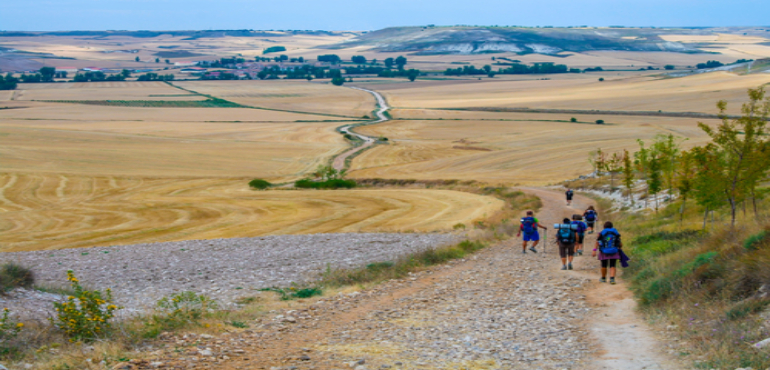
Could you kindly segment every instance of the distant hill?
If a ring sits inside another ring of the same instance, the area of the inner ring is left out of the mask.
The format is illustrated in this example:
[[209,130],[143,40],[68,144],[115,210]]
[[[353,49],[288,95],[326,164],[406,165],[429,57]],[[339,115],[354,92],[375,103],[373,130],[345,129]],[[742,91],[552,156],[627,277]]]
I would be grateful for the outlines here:
[[665,41],[658,35],[667,34],[687,34],[706,35],[714,33],[709,29],[664,29],[642,28],[530,28],[508,27],[396,27],[366,33],[350,41],[324,47],[329,49],[368,46],[377,51],[392,52],[409,52],[423,54],[474,54],[504,52],[512,52],[522,54],[536,53],[553,55],[563,52],[579,52],[595,50],[656,51],[695,53],[702,52],[691,44]]
[[231,37],[277,37],[301,34],[318,35],[334,35],[338,34],[337,32],[321,31],[303,31],[297,30],[291,31],[270,31],[248,30],[197,30],[155,31],[72,31],[46,32],[27,32],[5,31],[0,31],[0,37],[25,37],[48,36],[58,36],[62,37],[73,36],[79,36],[101,38],[116,36],[143,38],[152,38],[164,35],[168,35],[178,37],[187,37],[187,39]]

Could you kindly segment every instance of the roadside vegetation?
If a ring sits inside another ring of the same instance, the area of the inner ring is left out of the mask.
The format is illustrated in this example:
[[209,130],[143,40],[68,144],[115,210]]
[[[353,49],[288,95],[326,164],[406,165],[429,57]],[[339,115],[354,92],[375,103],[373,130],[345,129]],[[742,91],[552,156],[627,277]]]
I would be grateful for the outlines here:
[[[624,234],[627,251],[632,260],[624,275],[638,299],[643,312],[660,327],[681,339],[675,349],[683,359],[703,369],[770,368],[770,347],[760,343],[770,337],[770,208],[767,204],[770,166],[770,139],[767,125],[770,103],[762,89],[749,90],[749,100],[743,107],[743,116],[735,119],[725,118],[717,128],[699,125],[712,139],[712,143],[686,150],[681,149],[682,140],[671,135],[658,137],[649,147],[642,142],[633,155],[626,151],[611,154],[598,150],[591,155],[596,177],[565,183],[570,187],[586,189],[603,189],[623,193],[627,204],[642,201],[650,211],[634,212],[618,206],[612,213],[605,201],[604,218],[613,221]],[[721,101],[718,106],[723,114],[727,104]]]
[[221,99],[214,98],[210,98],[205,100],[184,101],[182,100],[175,101],[149,100],[40,100],[44,102],[80,104],[92,105],[107,106],[137,107],[146,108],[250,108],[236,103]]

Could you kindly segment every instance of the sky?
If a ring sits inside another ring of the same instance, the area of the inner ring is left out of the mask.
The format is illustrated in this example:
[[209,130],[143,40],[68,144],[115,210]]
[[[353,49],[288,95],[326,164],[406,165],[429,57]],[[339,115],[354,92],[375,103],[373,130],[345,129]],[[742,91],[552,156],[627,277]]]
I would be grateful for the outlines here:
[[211,29],[300,30],[374,30],[393,26],[466,24],[477,25],[568,26],[609,26],[613,25],[669,27],[728,26],[770,26],[770,1],[766,0],[538,0],[389,0],[385,1],[317,0],[183,0],[0,0],[0,31],[119,30],[202,30]]

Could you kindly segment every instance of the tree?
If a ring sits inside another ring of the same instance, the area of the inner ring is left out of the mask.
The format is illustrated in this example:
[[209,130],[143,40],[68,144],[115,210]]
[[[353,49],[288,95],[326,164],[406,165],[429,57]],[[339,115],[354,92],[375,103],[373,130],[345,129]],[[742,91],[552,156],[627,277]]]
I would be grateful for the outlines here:
[[606,160],[606,154],[599,147],[596,151],[589,153],[589,163],[591,163],[593,169],[596,176],[600,176],[603,169],[604,169]]
[[598,124],[604,124],[605,122],[604,120],[600,119],[598,120],[596,120],[595,123]]
[[41,77],[41,81],[44,82],[53,82],[56,71],[54,67],[44,67],[40,68],[39,73]]
[[723,122],[715,129],[701,122],[698,123],[699,127],[710,136],[713,142],[704,148],[707,152],[706,158],[710,160],[709,176],[714,179],[714,186],[718,186],[731,206],[731,225],[735,225],[737,207],[767,174],[770,162],[767,158],[767,149],[770,142],[766,126],[768,117],[770,113],[770,98],[766,102],[764,88],[748,89],[749,102],[742,104],[742,117],[730,120],[726,115],[727,102],[720,100],[717,104]]
[[139,56],[136,56],[135,59],[136,62],[139,62],[140,60]]
[[168,59],[166,59],[165,62],[167,64],[171,64],[170,60]]
[[345,83],[345,79],[342,77],[333,77],[331,81],[333,85],[337,86],[341,86]]
[[604,169],[610,174],[611,178],[611,191],[615,191],[614,182],[614,178],[615,174],[623,169],[624,160],[623,156],[618,153],[613,153],[613,155],[607,159],[604,163]]
[[605,79],[602,77],[603,78],[599,78],[598,81],[603,82]]
[[7,73],[4,79],[2,75],[0,75],[0,90],[13,90],[17,88],[17,83],[18,81],[11,73]]
[[577,122],[577,118],[573,117],[570,119],[570,122],[575,123]]
[[666,135],[657,135],[653,144],[654,151],[660,155],[662,173],[666,187],[671,195],[675,186],[674,181],[676,170],[676,164],[680,151],[680,143],[688,139],[676,138],[673,134]]
[[631,157],[628,151],[624,149],[623,160],[623,166],[622,170],[624,175],[623,180],[624,185],[628,193],[629,199],[633,207],[634,204],[633,187],[635,180],[634,173],[634,169],[632,164]]
[[411,69],[407,71],[407,78],[411,81],[413,82],[420,74],[420,71],[415,69]]
[[358,64],[366,64],[367,60],[364,56],[353,56],[351,59],[352,62]]
[[670,65],[665,65],[664,68],[666,70],[674,70],[676,66],[668,64]]
[[155,63],[160,63],[160,58],[156,58],[155,61]]
[[662,190],[661,171],[661,163],[660,159],[656,156],[652,156],[649,162],[647,182],[648,193],[655,197],[655,207],[656,213],[658,210],[659,203],[656,195]]
[[129,70],[125,69],[124,68],[121,72],[121,75],[125,78],[131,77],[131,72]]
[[680,195],[682,201],[682,205],[680,209],[680,224],[683,220],[687,201],[695,186],[698,171],[696,154],[695,151],[683,151],[678,157],[679,166],[676,166],[676,187]]
[[389,69],[390,69],[393,67],[394,63],[394,59],[392,58],[386,58],[384,61],[385,67]]
[[401,56],[400,56],[395,59],[395,63],[397,67],[399,70],[403,70],[405,65],[407,64],[407,60],[405,57]]
[[304,57],[300,56],[299,58],[298,56],[298,62],[300,63],[304,63],[305,61]]

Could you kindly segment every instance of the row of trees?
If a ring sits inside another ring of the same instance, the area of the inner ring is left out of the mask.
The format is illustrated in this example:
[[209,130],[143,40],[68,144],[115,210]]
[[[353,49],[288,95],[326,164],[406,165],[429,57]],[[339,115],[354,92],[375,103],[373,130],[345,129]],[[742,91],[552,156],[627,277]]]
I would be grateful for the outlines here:
[[497,74],[539,74],[572,73],[580,73],[580,69],[570,69],[565,65],[548,62],[543,63],[535,63],[531,66],[518,63],[512,63],[506,68],[500,68],[495,72],[490,65],[486,65],[481,68],[477,68],[474,66],[465,66],[457,68],[448,68],[443,75],[451,76],[474,75],[485,75],[492,77]]
[[137,81],[170,81],[174,80],[174,75],[170,74],[162,75],[160,75],[156,73],[147,73],[143,75],[140,75],[137,79]]
[[597,173],[608,172],[611,177],[611,186],[614,186],[614,176],[622,174],[624,184],[630,197],[637,177],[645,182],[647,194],[655,196],[665,190],[671,196],[678,194],[682,201],[680,213],[684,214],[687,201],[693,199],[704,208],[704,221],[710,211],[729,206],[731,214],[731,224],[735,224],[737,213],[741,205],[746,212],[747,205],[751,204],[755,213],[758,213],[757,202],[768,194],[768,189],[761,189],[760,185],[767,180],[770,172],[770,132],[767,124],[770,117],[770,98],[766,99],[764,88],[748,89],[749,101],[743,105],[741,118],[727,119],[726,114],[727,103],[723,100],[717,103],[723,121],[715,129],[703,123],[697,124],[713,140],[706,145],[683,150],[680,144],[685,140],[671,135],[658,136],[648,148],[643,141],[639,141],[640,148],[631,156],[627,150],[610,155],[599,150],[592,154],[591,161]]

